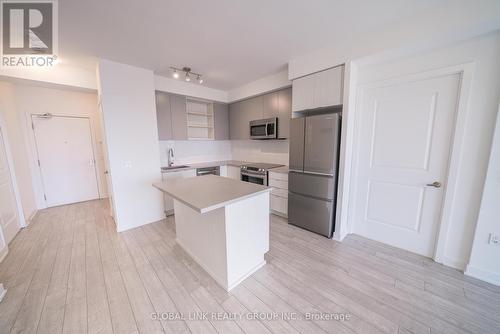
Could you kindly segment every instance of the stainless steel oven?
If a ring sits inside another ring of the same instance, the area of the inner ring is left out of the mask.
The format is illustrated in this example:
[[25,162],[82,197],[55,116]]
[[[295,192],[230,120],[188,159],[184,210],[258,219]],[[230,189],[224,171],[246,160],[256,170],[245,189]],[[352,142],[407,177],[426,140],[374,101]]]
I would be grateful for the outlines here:
[[267,171],[253,170],[253,168],[245,166],[241,166],[241,181],[243,181],[258,184],[267,186],[268,182]]
[[269,119],[254,120],[249,123],[250,127],[250,135],[251,139],[277,139],[277,132],[278,128],[277,126],[278,118],[267,118]]
[[243,181],[263,185],[268,186],[268,169],[284,166],[279,164],[265,163],[249,163],[240,167],[240,171],[241,177],[241,181]]

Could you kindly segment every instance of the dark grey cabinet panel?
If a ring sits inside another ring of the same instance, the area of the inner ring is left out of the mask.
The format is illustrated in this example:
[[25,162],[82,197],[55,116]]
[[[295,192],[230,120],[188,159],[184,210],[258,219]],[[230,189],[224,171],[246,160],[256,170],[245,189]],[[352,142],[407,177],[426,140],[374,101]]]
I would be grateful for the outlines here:
[[278,98],[277,97],[278,103],[278,118],[279,116],[278,125],[278,137],[282,139],[290,137],[290,122],[292,115],[292,88],[290,87],[285,89],[284,89],[277,92]]
[[290,134],[291,104],[292,92],[291,87],[282,90],[258,96],[245,100],[229,104],[230,139],[249,139],[249,122],[255,120],[270,118],[274,117],[278,118],[278,137],[282,139],[289,138]]
[[243,101],[243,108],[244,120],[246,123],[246,127],[249,128],[249,122],[255,120],[263,119],[263,96],[258,96]]
[[264,119],[276,117],[279,117],[279,109],[278,96],[278,92],[272,92],[274,93],[269,93],[262,96],[263,102],[263,113],[262,118]]
[[171,114],[172,122],[172,139],[177,140],[187,140],[187,126],[186,103],[186,97],[184,96],[171,94],[170,97]]
[[229,140],[229,109],[227,104],[219,103],[213,103],[214,119],[214,140]]
[[230,139],[236,139],[234,140],[243,139],[249,139],[249,133],[248,135],[249,130],[246,131],[241,127],[244,122],[243,118],[243,114],[242,101],[238,101],[229,105],[229,112],[230,134]]
[[159,140],[172,140],[172,123],[170,103],[170,94],[163,92],[157,91],[155,92],[156,106],[157,118],[158,134]]

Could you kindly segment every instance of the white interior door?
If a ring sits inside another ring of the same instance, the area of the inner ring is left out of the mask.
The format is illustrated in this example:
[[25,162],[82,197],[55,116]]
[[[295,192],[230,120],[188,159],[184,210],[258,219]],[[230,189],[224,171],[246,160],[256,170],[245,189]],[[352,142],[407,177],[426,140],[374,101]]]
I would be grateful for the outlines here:
[[360,91],[359,112],[360,125],[354,210],[354,232],[373,239],[429,257],[434,256],[436,237],[440,221],[442,204],[446,186],[449,157],[457,107],[460,78],[459,74],[455,74],[414,81],[403,82],[398,84],[366,88]]
[[1,230],[3,230],[3,237],[1,236],[2,232],[0,230],[0,255],[1,255],[6,246],[15,236],[21,227],[18,211],[17,203],[15,195],[9,167],[2,129],[0,127],[0,220]]
[[91,134],[90,122],[89,118],[50,116],[52,117],[41,117],[33,115],[34,130],[40,168],[46,201],[48,207],[96,199],[100,197],[99,196]]

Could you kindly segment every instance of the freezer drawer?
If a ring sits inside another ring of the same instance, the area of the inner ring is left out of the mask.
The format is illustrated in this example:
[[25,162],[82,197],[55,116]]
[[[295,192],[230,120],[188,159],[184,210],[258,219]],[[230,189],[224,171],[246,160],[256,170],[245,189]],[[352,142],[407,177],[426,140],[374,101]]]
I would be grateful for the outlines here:
[[289,193],[288,202],[288,219],[289,223],[322,235],[331,238],[333,233],[333,201],[327,200],[322,200],[291,193]]
[[335,191],[335,178],[331,176],[312,174],[302,173],[289,171],[289,182],[288,187],[289,191],[294,193],[320,198],[332,200],[334,199]]

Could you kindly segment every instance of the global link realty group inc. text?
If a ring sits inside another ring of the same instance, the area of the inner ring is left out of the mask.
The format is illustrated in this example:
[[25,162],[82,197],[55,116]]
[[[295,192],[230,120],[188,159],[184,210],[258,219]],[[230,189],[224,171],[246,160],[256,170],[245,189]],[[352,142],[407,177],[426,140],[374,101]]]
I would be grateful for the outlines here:
[[314,312],[303,313],[295,312],[249,312],[245,313],[229,312],[191,312],[187,313],[171,312],[166,312],[162,313],[151,313],[151,320],[168,321],[177,321],[181,320],[198,321],[210,320],[214,321],[235,320],[251,320],[264,321],[293,320],[320,321],[349,321],[351,316],[349,313],[336,313]]

